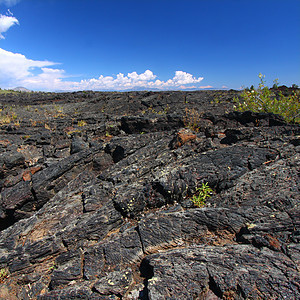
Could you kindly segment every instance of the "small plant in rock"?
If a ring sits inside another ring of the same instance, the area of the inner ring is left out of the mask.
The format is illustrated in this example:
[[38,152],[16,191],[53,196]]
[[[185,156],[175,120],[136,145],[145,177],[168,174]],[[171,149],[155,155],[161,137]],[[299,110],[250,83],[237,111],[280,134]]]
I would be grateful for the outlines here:
[[19,124],[19,120],[18,122],[16,113],[10,113],[6,112],[5,114],[0,114],[0,125],[9,124],[11,123],[15,125]]
[[0,282],[4,282],[2,281],[9,276],[9,272],[7,268],[4,268],[0,269]]
[[49,116],[52,116],[54,118],[60,118],[65,116],[65,114],[63,112],[63,107],[56,104],[53,106],[52,106],[49,112]]
[[70,136],[77,133],[81,133],[81,131],[77,129],[72,129],[68,131],[66,131],[66,133],[69,137]]
[[156,113],[155,108],[154,110],[153,106],[151,106],[148,108],[149,112],[154,113]]
[[51,272],[55,269],[57,268],[55,264],[55,261],[53,261],[50,265],[48,269],[49,272]]
[[63,108],[62,107],[58,105],[54,105],[54,110],[58,113],[62,113],[63,112]]
[[0,115],[0,125],[8,124],[11,123],[11,117],[7,115]]
[[78,121],[78,126],[81,127],[88,125],[87,124],[87,122],[83,120],[79,120],[81,121]]
[[219,98],[219,97],[216,96],[211,102],[211,104],[215,104],[213,103],[218,104],[221,102]]
[[[284,96],[280,91],[277,95],[271,91],[266,85],[264,80],[265,76],[259,73],[260,83],[257,89],[254,88],[250,90],[244,90],[241,95],[241,99],[233,98],[236,103],[234,108],[239,111],[246,111],[248,110],[256,112],[280,114],[287,122],[300,123],[300,95],[299,91],[294,91],[292,95]],[[275,80],[275,81],[277,85],[277,80]]]
[[167,104],[165,108],[164,109],[164,113],[167,114],[169,112],[170,108],[168,104]]
[[208,198],[210,198],[213,192],[213,190],[209,187],[208,183],[202,183],[202,186],[196,189],[196,193],[192,196],[191,200],[196,207],[202,207],[205,205],[207,197]]
[[11,117],[14,122],[17,118],[17,114],[14,112],[12,112]]
[[201,117],[199,112],[198,111],[194,109],[190,109],[186,108],[185,110],[185,114],[183,122],[184,122],[185,127],[190,129],[196,132],[200,131],[199,130],[199,125],[201,121]]
[[37,126],[37,121],[35,120],[30,119],[31,126],[33,127]]
[[222,98],[223,94],[219,92],[216,92],[214,95],[214,97],[212,101],[211,100],[211,104],[218,104],[223,102]]
[[45,129],[50,130],[51,130],[51,127],[46,123],[45,122],[44,127]]
[[15,125],[13,126],[20,127],[20,121],[18,120],[12,124]]

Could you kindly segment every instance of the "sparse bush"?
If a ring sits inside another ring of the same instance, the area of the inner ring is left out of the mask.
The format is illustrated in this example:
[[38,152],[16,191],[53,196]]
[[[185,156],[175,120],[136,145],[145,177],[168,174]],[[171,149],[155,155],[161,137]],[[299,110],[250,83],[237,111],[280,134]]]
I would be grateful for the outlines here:
[[199,126],[201,119],[201,117],[198,111],[194,109],[190,109],[186,108],[185,111],[185,116],[183,121],[185,127],[190,129],[196,132],[200,131],[199,130]]
[[35,120],[30,119],[31,126],[33,127],[37,126],[37,121]]
[[54,105],[54,109],[57,113],[61,114],[63,111],[63,107],[58,105]]
[[11,115],[12,120],[16,121],[15,120],[17,119],[17,115],[14,111]]
[[234,99],[236,103],[235,109],[239,111],[246,111],[248,110],[256,112],[271,113],[277,114],[281,116],[288,122],[300,123],[300,105],[299,92],[294,91],[292,95],[284,96],[280,91],[277,96],[275,93],[271,92],[269,88],[265,84],[264,78],[265,76],[259,73],[260,83],[257,89],[253,89],[249,91],[244,90],[241,95],[241,99],[237,98]]
[[202,183],[202,185],[201,187],[196,189],[196,195],[195,193],[191,199],[195,206],[200,207],[204,206],[207,198],[211,197],[213,191],[208,185],[208,183]]
[[3,111],[3,109],[0,109],[0,125],[9,124],[19,125],[20,124],[18,120],[17,119],[18,117],[16,113],[10,108],[9,107],[7,112]]
[[276,80],[273,80],[274,83],[272,88],[275,89],[279,88],[278,87],[279,81],[278,83],[278,78],[274,79]]
[[51,127],[46,123],[45,122],[44,127],[45,129],[50,130],[51,130]]
[[9,276],[9,272],[7,268],[4,268],[0,269],[0,282],[4,282],[2,281]]
[[11,123],[11,117],[7,115],[0,115],[0,125],[9,124]]
[[77,133],[81,133],[81,131],[77,129],[72,129],[74,130],[70,130],[66,132],[68,136],[72,136],[70,135]]
[[83,120],[79,120],[81,121],[78,121],[78,126],[81,127],[88,125],[87,124],[87,122]]

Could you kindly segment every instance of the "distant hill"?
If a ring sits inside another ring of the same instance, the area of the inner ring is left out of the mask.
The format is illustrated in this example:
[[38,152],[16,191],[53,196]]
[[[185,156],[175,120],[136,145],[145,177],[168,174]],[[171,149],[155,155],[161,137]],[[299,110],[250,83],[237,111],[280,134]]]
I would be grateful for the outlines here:
[[12,89],[13,91],[26,92],[31,92],[31,91],[24,87],[17,87]]

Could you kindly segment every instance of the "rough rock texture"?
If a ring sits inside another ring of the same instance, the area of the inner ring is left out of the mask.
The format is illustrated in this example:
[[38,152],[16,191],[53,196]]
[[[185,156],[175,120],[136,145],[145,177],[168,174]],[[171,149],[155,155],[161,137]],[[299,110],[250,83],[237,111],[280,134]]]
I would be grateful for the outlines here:
[[[233,96],[240,96],[238,91],[202,91],[198,92],[139,92],[117,93],[86,92],[57,94],[25,93],[0,95],[1,107],[0,135],[0,299],[257,299],[300,299],[300,235],[299,190],[300,150],[299,125],[287,124],[276,115],[233,111]],[[195,207],[191,199],[203,182],[208,184],[214,192],[203,207]]]

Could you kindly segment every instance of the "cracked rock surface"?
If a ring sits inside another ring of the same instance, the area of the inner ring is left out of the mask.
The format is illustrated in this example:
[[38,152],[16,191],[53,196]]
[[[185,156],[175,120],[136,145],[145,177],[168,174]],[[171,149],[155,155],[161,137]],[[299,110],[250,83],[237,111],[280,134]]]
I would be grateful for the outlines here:
[[[12,111],[18,119],[0,126],[0,299],[250,299],[300,299],[300,219],[299,206],[300,134],[299,125],[287,124],[277,115],[233,111],[233,97],[239,96],[239,91],[225,91],[105,93],[101,92],[9,94],[0,95],[1,111]],[[207,183],[214,191],[202,207],[196,207],[191,200],[203,183]]]

